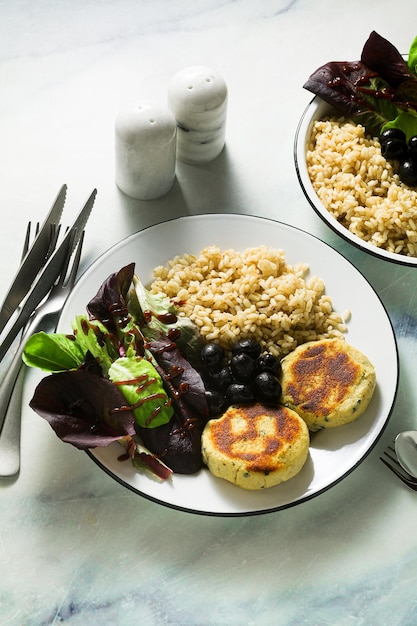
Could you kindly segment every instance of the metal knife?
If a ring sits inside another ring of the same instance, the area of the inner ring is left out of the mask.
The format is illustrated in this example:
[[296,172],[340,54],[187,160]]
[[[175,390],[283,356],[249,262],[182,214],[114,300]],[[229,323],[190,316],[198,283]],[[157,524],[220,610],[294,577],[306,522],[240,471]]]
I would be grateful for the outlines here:
[[7,294],[0,308],[0,334],[18,306],[27,294],[30,287],[41,269],[44,265],[50,251],[51,239],[53,232],[53,227],[58,225],[61,219],[66,197],[67,186],[63,184],[35,240],[23,260],[14,278]]
[[8,331],[0,346],[0,362],[12,344],[18,333],[25,325],[36,308],[47,295],[58,277],[62,269],[69,250],[72,252],[80,239],[94,204],[97,191],[98,190],[94,189],[73,224],[71,228],[67,230],[62,241],[53,253],[39,275],[38,279],[29,291],[27,296],[23,302],[17,317]]

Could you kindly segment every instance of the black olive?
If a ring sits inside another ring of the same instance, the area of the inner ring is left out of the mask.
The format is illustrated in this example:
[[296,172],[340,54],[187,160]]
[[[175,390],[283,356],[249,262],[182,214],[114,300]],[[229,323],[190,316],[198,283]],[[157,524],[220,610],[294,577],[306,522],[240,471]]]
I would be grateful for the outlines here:
[[398,172],[400,178],[402,182],[411,187],[417,186],[417,158],[411,156],[406,159],[400,164]]
[[205,390],[205,396],[207,401],[209,412],[209,416],[211,417],[219,415],[225,411],[227,405],[225,395],[218,391],[214,390]]
[[265,353],[258,358],[256,365],[256,369],[258,373],[266,371],[273,373],[276,376],[280,374],[281,368],[281,364],[278,358],[270,353]]
[[400,160],[407,152],[407,145],[405,141],[398,139],[394,138],[386,141],[381,147],[381,152],[384,157],[389,160],[393,159]]
[[227,402],[231,404],[252,402],[254,399],[254,393],[251,385],[248,385],[240,383],[232,383],[228,388],[226,392],[226,398]]
[[210,372],[218,370],[222,367],[224,360],[225,356],[225,352],[223,348],[218,344],[212,343],[207,343],[201,350],[200,355],[200,359],[206,369]]
[[230,368],[233,375],[237,382],[245,383],[250,381],[254,379],[255,371],[256,367],[254,359],[246,353],[239,353],[232,356],[230,363]]
[[388,128],[380,134],[379,140],[382,147],[388,140],[396,139],[401,141],[406,142],[406,138],[405,134],[401,129],[395,128]]
[[232,355],[243,353],[247,354],[255,360],[260,356],[262,350],[260,344],[256,340],[250,339],[242,339],[235,343],[232,349]]
[[409,150],[413,152],[417,152],[417,135],[411,136],[408,142],[408,146]]
[[278,404],[280,401],[282,390],[281,385],[277,377],[269,372],[262,372],[256,376],[254,382],[255,396],[257,400],[272,404]]
[[233,375],[229,367],[226,365],[219,370],[214,372],[209,373],[206,381],[209,388],[214,388],[225,391],[229,385],[233,383],[234,381]]

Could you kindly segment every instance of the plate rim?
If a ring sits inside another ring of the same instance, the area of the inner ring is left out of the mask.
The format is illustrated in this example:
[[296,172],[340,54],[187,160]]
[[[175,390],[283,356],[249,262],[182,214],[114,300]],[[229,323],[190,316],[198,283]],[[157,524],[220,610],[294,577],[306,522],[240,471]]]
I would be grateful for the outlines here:
[[[346,257],[329,243],[301,228],[269,217],[240,213],[211,213],[178,216],[168,218],[138,230],[115,243],[95,259],[83,272],[77,281],[75,288],[86,280],[90,271],[99,266],[103,258],[110,256],[129,241],[147,231],[172,222],[178,222],[182,220],[193,221],[210,218],[241,218],[272,223],[284,228],[301,233],[325,246],[351,266],[354,272],[361,276],[378,301],[388,323],[395,352],[395,369],[396,377],[391,402],[383,423],[374,439],[359,459],[341,475],[328,484],[312,493],[308,493],[292,501],[272,507],[241,511],[210,511],[172,503],[142,491],[119,476],[109,468],[94,454],[94,450],[85,450],[87,455],[104,472],[123,487],[147,500],[174,510],[194,514],[212,517],[247,517],[272,513],[291,508],[318,497],[338,484],[353,472],[368,456],[376,446],[387,426],[392,414],[396,401],[399,385],[399,352],[397,339],[392,321],[384,304],[378,293],[363,273],[351,260]],[[60,315],[57,326],[59,327],[62,319],[65,315],[67,302],[65,303]]]
[[318,96],[314,96],[306,106],[297,125],[294,141],[293,150],[294,165],[299,183],[305,197],[310,205],[316,213],[327,226],[344,240],[374,257],[388,262],[410,267],[417,267],[417,257],[409,257],[388,251],[366,242],[343,226],[335,218],[321,203],[310,181],[304,161],[302,157],[305,153],[305,141],[308,136],[307,132],[314,119],[314,112],[321,107],[332,109],[331,105]]

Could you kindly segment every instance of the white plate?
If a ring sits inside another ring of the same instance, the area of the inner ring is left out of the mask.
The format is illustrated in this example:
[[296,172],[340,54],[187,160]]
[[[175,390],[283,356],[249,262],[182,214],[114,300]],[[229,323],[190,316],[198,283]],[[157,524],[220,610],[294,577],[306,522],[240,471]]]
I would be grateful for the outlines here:
[[321,493],[342,479],[358,465],[374,446],[385,426],[394,403],[398,380],[398,358],[396,341],[389,318],[377,294],[358,270],[336,251],[316,238],[298,229],[267,219],[233,214],[221,215],[216,214],[178,218],[138,232],[110,249],[92,265],[79,281],[64,307],[58,330],[67,333],[74,315],[85,312],[85,306],[107,276],[129,263],[136,262],[136,272],[146,284],[152,279],[152,271],[155,266],[163,264],[178,254],[197,253],[207,245],[215,244],[224,249],[231,247],[242,250],[248,247],[263,245],[284,249],[288,263],[308,262],[311,274],[323,277],[327,292],[331,296],[335,310],[342,314],[349,308],[352,312],[347,338],[350,343],[364,352],[377,368],[377,389],[366,413],[356,422],[338,429],[320,432],[314,435],[308,460],[302,471],[290,481],[269,489],[256,492],[246,491],[213,476],[206,469],[193,476],[174,475],[172,481],[160,484],[133,470],[130,464],[118,461],[122,448],[116,443],[106,448],[99,448],[88,452],[96,463],[113,478],[140,495],[164,505],[185,511],[209,515],[232,516],[265,513],[298,504]]
[[295,165],[298,178],[302,189],[307,199],[312,207],[325,223],[342,237],[360,249],[377,257],[399,264],[410,266],[417,266],[417,258],[394,253],[387,251],[372,244],[364,240],[352,233],[335,218],[325,207],[321,202],[314,189],[308,173],[306,161],[306,151],[313,123],[317,120],[323,119],[331,110],[331,106],[316,95],[305,109],[300,121],[295,135],[294,152]]

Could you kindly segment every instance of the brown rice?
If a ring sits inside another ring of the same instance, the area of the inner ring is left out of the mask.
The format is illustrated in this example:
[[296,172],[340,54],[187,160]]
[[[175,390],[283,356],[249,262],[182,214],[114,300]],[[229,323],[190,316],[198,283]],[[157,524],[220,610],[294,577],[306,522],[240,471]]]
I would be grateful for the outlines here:
[[379,141],[366,135],[364,127],[342,118],[316,121],[313,125],[306,157],[308,172],[314,188],[324,207],[342,224],[351,232],[367,242],[391,252],[411,256],[417,256],[417,191],[410,188],[401,182],[390,163],[382,156]]
[[247,249],[243,252],[230,249],[223,251],[215,245],[206,247],[198,256],[187,254],[175,257],[164,266],[155,267],[153,281],[150,287],[151,293],[164,293],[177,305],[180,315],[188,316],[199,328],[204,340],[220,343],[228,352],[238,339],[252,338],[259,341],[264,351],[268,351],[281,358],[303,342],[326,337],[342,336],[346,329],[343,318],[333,311],[331,299],[326,293],[323,280],[315,276],[306,281],[308,266],[302,263],[295,266],[287,265],[283,251],[261,246]]

